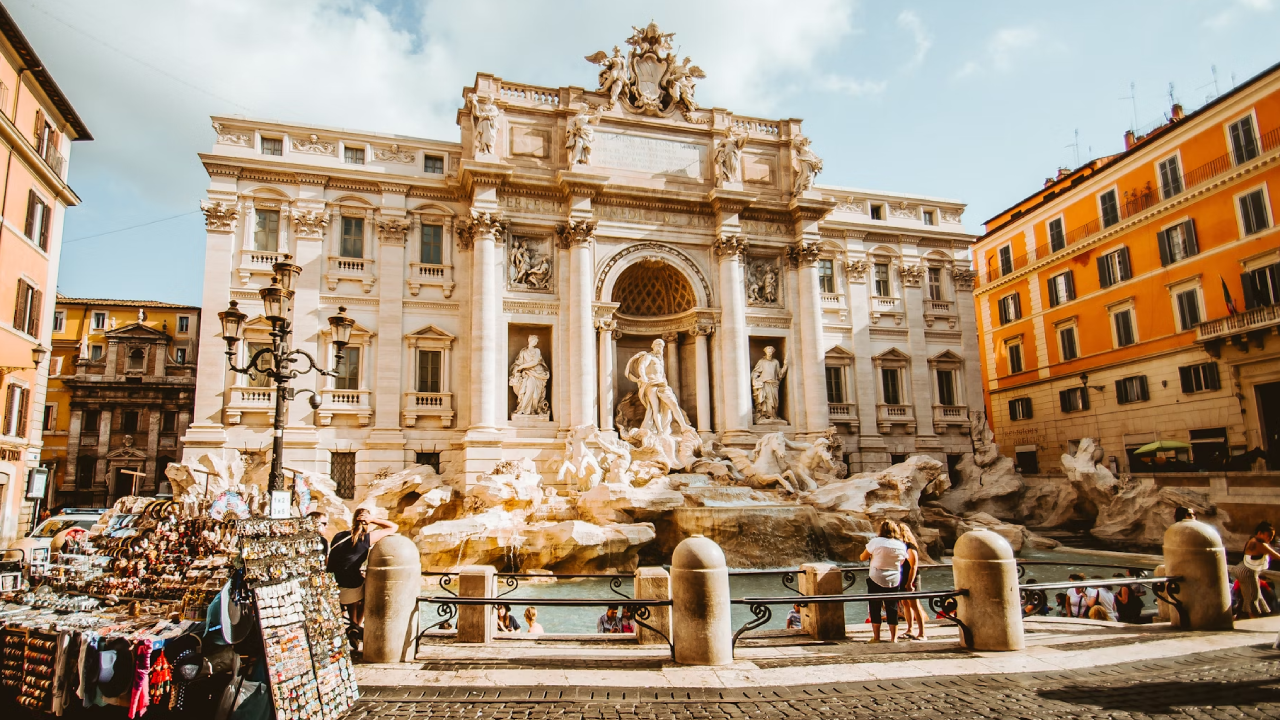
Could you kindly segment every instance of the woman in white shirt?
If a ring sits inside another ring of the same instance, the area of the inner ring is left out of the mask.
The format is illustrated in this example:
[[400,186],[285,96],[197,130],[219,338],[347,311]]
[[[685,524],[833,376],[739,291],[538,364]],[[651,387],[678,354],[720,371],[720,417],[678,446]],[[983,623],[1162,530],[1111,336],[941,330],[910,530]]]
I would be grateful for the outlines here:
[[[861,560],[870,560],[870,565],[867,586],[869,594],[891,593],[896,591],[901,580],[901,565],[908,555],[908,549],[901,537],[901,531],[896,523],[886,520],[880,524],[878,537],[868,542],[861,556]],[[898,615],[896,601],[870,600],[869,605],[873,634],[872,643],[880,643],[882,611],[886,614],[889,627],[889,642],[896,642]]]

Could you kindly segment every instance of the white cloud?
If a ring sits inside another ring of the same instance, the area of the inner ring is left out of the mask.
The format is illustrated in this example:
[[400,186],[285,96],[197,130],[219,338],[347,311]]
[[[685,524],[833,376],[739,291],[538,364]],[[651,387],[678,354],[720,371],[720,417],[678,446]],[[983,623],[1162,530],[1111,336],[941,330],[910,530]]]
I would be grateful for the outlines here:
[[1235,0],[1224,8],[1220,5],[1221,10],[1202,21],[1204,26],[1214,30],[1223,30],[1233,25],[1248,13],[1269,13],[1273,6],[1273,0]]
[[989,39],[984,48],[981,59],[967,61],[954,75],[961,78],[978,74],[986,70],[992,70],[1003,73],[1012,70],[1017,62],[1031,50],[1043,43],[1043,39],[1038,29],[1029,26],[999,28]]
[[913,69],[923,64],[925,58],[932,45],[932,37],[928,32],[919,16],[913,10],[902,10],[897,19],[898,25],[912,34],[915,45],[915,51],[912,57],[903,69]]
[[859,80],[847,77],[834,75],[824,75],[816,82],[819,88],[856,97],[876,95],[883,93],[888,85],[887,81],[881,81]]

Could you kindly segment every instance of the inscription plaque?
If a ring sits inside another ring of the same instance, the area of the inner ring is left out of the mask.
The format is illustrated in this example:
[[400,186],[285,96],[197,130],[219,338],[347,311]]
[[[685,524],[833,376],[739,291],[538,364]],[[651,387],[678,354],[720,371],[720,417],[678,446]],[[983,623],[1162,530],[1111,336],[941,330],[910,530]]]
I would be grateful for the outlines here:
[[706,148],[697,144],[649,137],[597,131],[592,150],[592,165],[699,179],[703,179],[703,165]]

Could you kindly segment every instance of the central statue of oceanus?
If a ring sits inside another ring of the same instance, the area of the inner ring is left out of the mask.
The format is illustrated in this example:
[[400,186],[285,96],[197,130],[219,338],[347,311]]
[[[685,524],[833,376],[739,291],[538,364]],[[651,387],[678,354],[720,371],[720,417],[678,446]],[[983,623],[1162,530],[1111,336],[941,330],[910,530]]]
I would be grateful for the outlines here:
[[625,370],[626,377],[637,385],[636,399],[644,409],[643,419],[637,426],[620,428],[620,435],[633,446],[631,469],[639,476],[653,476],[665,474],[672,469],[683,469],[689,466],[701,444],[697,431],[689,424],[667,379],[663,354],[665,347],[664,340],[658,339],[653,341],[650,351],[639,352],[630,359]]

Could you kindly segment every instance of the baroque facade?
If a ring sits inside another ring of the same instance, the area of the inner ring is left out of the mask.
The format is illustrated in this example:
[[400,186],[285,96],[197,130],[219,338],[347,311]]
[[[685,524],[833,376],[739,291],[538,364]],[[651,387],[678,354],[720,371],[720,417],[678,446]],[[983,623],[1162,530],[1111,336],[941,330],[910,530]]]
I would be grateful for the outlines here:
[[[764,434],[781,431],[801,441],[835,433],[853,470],[881,468],[914,452],[957,460],[970,449],[968,411],[982,407],[967,235],[957,201],[819,185],[822,163],[796,120],[766,120],[699,106],[693,95],[701,70],[672,56],[668,37],[651,25],[628,39],[629,51],[587,57],[602,66],[599,90],[533,87],[482,74],[463,93],[459,141],[437,141],[228,117],[214,117],[215,143],[201,158],[210,177],[204,311],[217,313],[235,299],[250,317],[236,364],[268,338],[258,293],[286,253],[303,269],[294,303],[294,343],[334,367],[327,318],[341,307],[357,322],[336,379],[305,376],[294,383],[321,395],[314,413],[302,395],[291,401],[285,434],[285,467],[331,471],[345,497],[374,477],[419,461],[472,475],[490,471],[499,460],[528,457],[554,477],[572,427],[594,426],[608,434],[636,425],[651,402],[637,397],[638,355],[660,344],[661,368],[687,422],[703,439],[750,447]],[[224,343],[213,326],[203,331],[195,418],[184,442],[188,459],[214,448],[258,449],[269,445],[275,392],[227,370]]]
[[47,361],[34,362],[49,349],[65,211],[81,201],[67,182],[71,142],[93,139],[87,128],[6,9],[0,5],[0,149],[6,153],[0,199],[0,211],[4,214],[0,235],[0,403],[0,545],[4,546],[30,528],[34,504],[29,495],[40,497],[39,483],[29,483],[41,462],[41,410],[44,406],[47,380]]
[[[1140,136],[1126,134],[1126,151],[1061,172],[1033,194],[989,220],[974,249],[981,283],[975,293],[983,342],[983,367],[996,441],[1015,452],[1022,472],[1060,473],[1062,453],[1074,452],[1081,437],[1098,438],[1116,472],[1250,470],[1264,453],[1268,470],[1280,470],[1280,244],[1272,187],[1280,184],[1280,66],[1274,66],[1190,114],[1173,105],[1168,122]],[[1178,444],[1155,458],[1133,452],[1158,440]]]
[[42,464],[50,469],[48,506],[106,506],[129,494],[150,495],[167,492],[166,466],[181,459],[181,438],[191,420],[194,405],[200,313],[197,307],[142,300],[77,299],[58,296],[53,318],[49,387],[44,407]]

